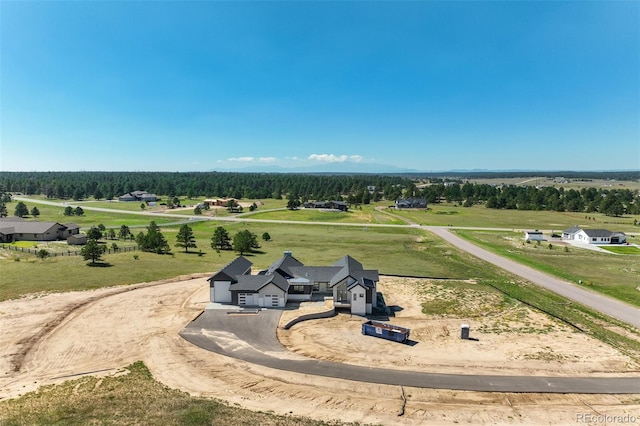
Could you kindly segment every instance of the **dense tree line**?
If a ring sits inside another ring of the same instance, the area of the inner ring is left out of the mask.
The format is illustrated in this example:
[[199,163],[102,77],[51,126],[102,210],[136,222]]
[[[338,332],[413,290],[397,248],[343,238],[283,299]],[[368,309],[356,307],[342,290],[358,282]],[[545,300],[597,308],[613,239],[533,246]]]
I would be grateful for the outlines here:
[[364,175],[321,175],[299,174],[233,173],[207,172],[194,173],[142,172],[0,172],[0,188],[5,191],[22,193],[28,195],[43,195],[48,198],[71,199],[79,200],[92,197],[96,199],[115,199],[119,196],[135,190],[142,190],[164,196],[171,200],[174,196],[200,197],[204,196],[255,199],[273,198],[282,199],[291,194],[295,197],[303,200],[331,200],[355,194],[364,195],[368,186],[374,186],[381,191],[381,195],[388,199],[394,199],[402,186],[410,183],[411,179],[394,176]]
[[400,176],[412,179],[454,180],[481,179],[536,178],[549,178],[562,177],[573,180],[585,181],[598,180],[607,180],[636,181],[640,180],[640,170],[629,170],[627,171],[510,171],[470,171],[448,172],[444,178],[442,172],[436,173],[412,173],[400,174]]
[[[41,194],[49,198],[80,199],[92,197],[96,199],[114,199],[127,192],[142,190],[164,196],[169,204],[178,196],[199,197],[223,197],[253,199],[267,198],[288,199],[288,208],[295,209],[307,200],[343,200],[351,204],[367,204],[373,201],[387,200],[392,201],[402,197],[424,197],[430,205],[444,200],[467,206],[482,204],[489,208],[504,209],[568,211],[575,212],[598,212],[609,215],[640,214],[640,199],[637,192],[626,189],[607,188],[603,189],[589,188],[578,190],[552,186],[539,187],[531,186],[473,184],[457,178],[455,173],[450,178],[432,177],[427,179],[430,184],[423,186],[418,184],[426,179],[424,174],[418,179],[412,179],[407,176],[373,175],[342,175],[235,173],[101,172],[0,172],[0,193],[19,192],[29,195]],[[640,171],[624,172],[553,172],[517,173],[518,177],[551,177],[562,175],[567,178],[587,180],[599,178],[612,179],[640,179]],[[459,173],[460,177],[513,177],[508,173]]]
[[640,215],[640,198],[638,191],[612,188],[608,189],[585,188],[580,190],[551,187],[519,186],[512,185],[500,186],[467,183],[463,184],[450,183],[430,185],[420,190],[410,185],[405,191],[427,199],[427,203],[437,203],[441,201],[455,202],[467,207],[476,204],[484,204],[487,208],[502,209],[566,211],[575,212],[597,212],[612,216],[620,216],[624,214]]

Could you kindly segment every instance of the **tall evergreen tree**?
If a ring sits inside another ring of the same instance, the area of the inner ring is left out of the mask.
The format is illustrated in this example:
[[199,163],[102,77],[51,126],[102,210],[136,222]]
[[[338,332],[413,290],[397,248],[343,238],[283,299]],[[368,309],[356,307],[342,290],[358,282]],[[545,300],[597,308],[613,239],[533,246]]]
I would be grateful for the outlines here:
[[234,250],[240,253],[240,255],[251,252],[255,249],[260,248],[257,239],[257,235],[248,230],[238,232],[233,239],[233,246]]
[[222,227],[217,227],[214,232],[213,236],[211,240],[211,248],[218,250],[232,250],[231,240],[229,235],[226,229]]
[[177,241],[176,246],[181,247],[185,249],[185,254],[189,248],[197,248],[197,247],[193,231],[187,224],[181,225],[181,227],[176,237]]
[[30,213],[29,212],[28,208],[24,202],[21,201],[17,203],[17,204],[14,211],[14,216],[21,217],[21,218],[26,216]]
[[81,251],[82,257],[83,255],[84,260],[91,260],[91,265],[95,265],[96,262],[100,260],[102,255],[106,250],[106,246],[100,245],[97,241],[93,239],[89,239],[86,245],[82,247]]
[[170,252],[170,248],[166,239],[155,222],[153,220],[147,228],[147,233],[140,232],[136,238],[138,244],[143,251],[153,252],[159,254],[165,254]]
[[131,233],[129,227],[126,225],[121,225],[118,235],[119,238],[123,239],[127,239],[127,238]]

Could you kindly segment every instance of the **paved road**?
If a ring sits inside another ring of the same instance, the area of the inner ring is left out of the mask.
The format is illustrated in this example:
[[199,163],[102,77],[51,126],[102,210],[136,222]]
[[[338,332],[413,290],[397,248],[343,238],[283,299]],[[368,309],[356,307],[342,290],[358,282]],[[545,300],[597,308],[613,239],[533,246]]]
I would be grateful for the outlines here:
[[289,352],[277,341],[276,328],[281,314],[280,310],[262,310],[258,315],[229,315],[225,310],[208,310],[184,328],[180,334],[184,339],[201,348],[240,360],[280,370],[364,382],[438,389],[447,389],[473,391],[506,392],[612,394],[640,394],[640,377],[579,377],[546,377],[442,374],[422,372],[385,369],[352,365],[311,359]]
[[560,295],[639,328],[640,328],[640,309],[627,304],[577,286],[568,282],[550,276],[526,266],[502,257],[481,248],[457,236],[445,228],[439,227],[424,226],[420,228],[426,229],[449,242],[455,246],[475,256]]

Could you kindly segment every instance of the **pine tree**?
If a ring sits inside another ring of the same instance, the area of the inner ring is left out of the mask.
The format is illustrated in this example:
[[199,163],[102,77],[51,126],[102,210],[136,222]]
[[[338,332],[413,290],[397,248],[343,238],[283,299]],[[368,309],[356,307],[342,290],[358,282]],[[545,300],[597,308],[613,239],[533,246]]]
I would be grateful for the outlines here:
[[19,202],[16,206],[14,211],[14,215],[18,217],[22,217],[26,216],[30,213],[29,212],[28,208],[24,202]]
[[217,227],[214,232],[213,236],[211,240],[211,248],[218,250],[228,250],[232,249],[231,240],[228,233],[226,229],[222,227]]
[[181,226],[181,227],[176,237],[177,241],[176,246],[179,247],[183,247],[185,250],[185,254],[189,248],[197,248],[197,247],[192,229],[186,224]]

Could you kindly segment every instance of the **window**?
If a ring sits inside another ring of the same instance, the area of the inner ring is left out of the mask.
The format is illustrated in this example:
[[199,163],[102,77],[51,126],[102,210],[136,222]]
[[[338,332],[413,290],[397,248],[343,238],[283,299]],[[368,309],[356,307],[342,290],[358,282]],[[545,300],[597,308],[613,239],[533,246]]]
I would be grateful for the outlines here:
[[294,285],[290,287],[290,289],[289,293],[294,294],[304,294],[305,292],[305,286],[301,285]]
[[353,300],[355,301],[357,299],[357,295],[355,292],[353,295]]
[[315,291],[319,291],[320,287],[319,282],[314,282],[313,285],[313,290]]

